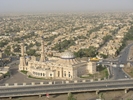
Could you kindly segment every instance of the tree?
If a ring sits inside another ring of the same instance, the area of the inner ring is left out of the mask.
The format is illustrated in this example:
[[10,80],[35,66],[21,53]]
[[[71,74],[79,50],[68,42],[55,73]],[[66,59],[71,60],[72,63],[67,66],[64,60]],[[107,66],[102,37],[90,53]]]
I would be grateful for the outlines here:
[[61,52],[65,50],[71,46],[75,44],[75,41],[71,39],[72,40],[65,40],[56,44],[55,45],[53,48],[55,50],[57,50]]
[[72,93],[69,93],[68,98],[68,100],[76,100],[76,98],[74,98]]
[[0,43],[0,47],[3,47],[8,44],[8,41],[1,41]]
[[20,45],[16,44],[17,45],[13,45],[14,51],[15,52],[20,52]]
[[37,42],[34,44],[37,46],[41,46],[41,43]]
[[6,46],[8,47],[4,50],[4,52],[6,55],[10,55],[11,53],[10,48],[11,50],[10,46]]
[[111,35],[107,35],[103,37],[104,42],[108,42],[111,38],[112,40],[112,36]]
[[31,49],[26,52],[26,53],[31,56],[35,55],[36,51],[35,49]]
[[17,42],[21,40],[20,38],[14,38],[14,41],[18,41]]
[[81,49],[77,52],[75,52],[75,56],[77,57],[81,57],[79,58],[84,57],[95,57],[97,53],[97,49],[95,47],[91,46],[89,48],[85,49]]
[[29,48],[33,47],[34,45],[35,44],[31,43],[29,44]]
[[99,29],[103,27],[103,24],[98,25],[100,26],[94,28],[89,31],[88,32],[87,36],[89,37],[91,33],[101,30]]
[[109,56],[108,55],[102,54],[100,54],[101,57],[105,59]]

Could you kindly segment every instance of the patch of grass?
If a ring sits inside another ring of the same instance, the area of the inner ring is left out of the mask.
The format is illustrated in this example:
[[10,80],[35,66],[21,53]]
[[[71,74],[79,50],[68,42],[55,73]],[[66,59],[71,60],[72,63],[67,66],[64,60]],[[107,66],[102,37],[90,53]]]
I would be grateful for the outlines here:
[[89,74],[85,76],[81,76],[80,78],[92,79],[96,80],[100,79],[104,79],[105,77],[108,78],[108,74],[109,75],[106,67],[101,67],[100,65],[99,71],[97,73],[93,74]]
[[2,76],[5,77],[3,78],[10,77],[10,73],[8,72]]
[[86,74],[88,75],[84,75],[79,78],[93,78],[95,76],[92,74]]
[[21,71],[22,73],[27,74],[28,71],[22,70]]
[[[43,79],[47,80],[49,79],[43,78],[34,77],[30,75],[27,77],[37,79]],[[51,77],[50,79],[52,79]]]
[[108,72],[106,67],[102,72],[103,76],[104,77],[108,78]]

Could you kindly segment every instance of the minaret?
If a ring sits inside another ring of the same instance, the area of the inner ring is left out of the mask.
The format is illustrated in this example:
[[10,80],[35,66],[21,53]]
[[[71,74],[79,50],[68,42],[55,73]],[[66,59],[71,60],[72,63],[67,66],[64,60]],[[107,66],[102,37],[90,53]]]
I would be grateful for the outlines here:
[[26,60],[24,56],[24,44],[22,42],[21,47],[21,55],[20,59],[19,70],[27,70],[26,65]]
[[41,44],[41,53],[40,62],[44,62],[45,60],[44,47],[44,41],[42,37]]
[[21,47],[21,57],[24,57],[24,44],[22,42]]

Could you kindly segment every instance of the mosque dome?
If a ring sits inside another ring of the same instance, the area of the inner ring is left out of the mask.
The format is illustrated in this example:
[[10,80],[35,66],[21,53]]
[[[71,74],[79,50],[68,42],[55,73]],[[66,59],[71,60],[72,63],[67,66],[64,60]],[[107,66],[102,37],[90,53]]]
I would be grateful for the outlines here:
[[70,51],[66,51],[62,53],[61,56],[62,59],[74,59],[75,58],[74,53],[73,53]]

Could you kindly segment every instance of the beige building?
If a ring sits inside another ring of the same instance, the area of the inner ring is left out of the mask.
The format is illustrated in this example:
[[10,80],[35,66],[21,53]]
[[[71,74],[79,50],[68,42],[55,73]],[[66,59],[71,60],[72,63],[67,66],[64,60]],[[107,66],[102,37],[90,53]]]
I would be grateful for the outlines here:
[[96,73],[96,63],[94,62],[83,61],[77,60],[72,52],[70,51],[63,52],[60,57],[61,58],[56,58],[52,59],[52,57],[50,60],[46,59],[46,55],[44,53],[44,42],[42,39],[41,46],[41,51],[42,49],[40,60],[36,60],[36,57],[32,56],[31,58],[26,59],[24,55],[24,46],[22,42],[21,47],[21,55],[20,59],[19,70],[23,70],[28,71],[28,75],[35,77],[49,79],[65,79],[72,80],[77,78],[81,76],[89,73],[91,74]]
[[0,74],[5,74],[9,71],[9,67],[7,66],[3,67],[0,67]]

